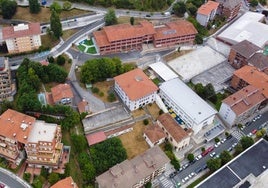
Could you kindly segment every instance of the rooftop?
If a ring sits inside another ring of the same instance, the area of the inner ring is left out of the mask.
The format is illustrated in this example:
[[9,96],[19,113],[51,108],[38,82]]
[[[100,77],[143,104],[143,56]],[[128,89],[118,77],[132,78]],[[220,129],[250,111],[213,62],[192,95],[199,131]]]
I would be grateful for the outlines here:
[[192,35],[197,34],[197,30],[195,28],[192,23],[184,20],[178,20],[180,21],[170,22],[166,23],[164,26],[158,27],[155,28],[156,34],[155,32],[154,39],[157,40],[173,37],[183,36],[188,35]]
[[252,66],[247,65],[239,69],[234,72],[234,75],[243,80],[249,84],[256,87],[257,88],[263,93],[266,98],[268,98],[268,75],[263,72],[259,71],[257,68]]
[[73,93],[71,89],[70,85],[65,83],[66,84],[60,84],[52,88],[51,87],[51,92],[54,103],[58,102],[59,101],[64,98],[73,98]]
[[197,124],[201,123],[202,122],[208,118],[216,114],[217,113],[215,109],[213,108],[208,104],[201,98],[190,88],[183,82],[180,79],[176,78],[177,79],[170,80],[161,84],[160,86],[160,90],[164,91],[172,100],[174,103],[181,107],[188,116]]
[[168,157],[165,154],[159,147],[160,146],[154,146],[146,151],[146,152],[138,156],[137,156],[131,160],[126,160],[121,163],[114,166],[104,173],[95,178],[97,179],[96,180],[99,185],[100,188],[122,188],[131,187],[135,184],[140,182],[140,180],[141,180],[149,175],[153,172],[160,168],[161,168],[170,161]]
[[260,90],[251,85],[249,85],[244,88],[238,91],[232,95],[223,100],[222,102],[230,106],[232,110],[237,114],[235,115],[239,115],[250,109],[257,104],[259,104],[265,100],[266,99]]
[[146,127],[146,128],[144,132],[144,133],[149,139],[152,143],[154,143],[166,137],[165,132],[157,125],[152,125],[154,124],[147,126]]
[[28,36],[35,35],[39,35],[41,34],[40,23],[31,23],[27,24],[20,24],[16,26],[3,27],[2,29],[3,37],[4,40],[12,38],[16,38]]
[[114,77],[114,79],[116,82],[129,98],[130,100],[134,101],[151,94],[154,92],[155,92],[159,89],[158,88],[148,77],[141,69],[138,68],[131,71],[125,73],[118,76]]
[[156,62],[158,63],[154,63],[148,66],[153,69],[153,71],[157,73],[164,81],[170,80],[178,77],[178,75],[171,70],[167,65],[162,62]]
[[260,176],[264,171],[267,171],[268,162],[267,158],[268,154],[268,143],[265,139],[260,139],[259,141],[249,148],[236,157],[221,168],[217,171],[204,180],[204,181],[197,185],[198,188],[216,187],[215,186],[219,187],[224,188],[234,187],[243,180],[248,178],[247,177],[251,174],[256,177]]
[[261,48],[263,47],[268,40],[266,36],[268,35],[268,25],[260,22],[264,19],[264,15],[262,14],[251,12],[246,12],[246,13],[230,25],[230,26],[216,37],[227,42],[228,43],[232,44],[232,45],[240,42],[244,40],[247,40],[252,43]]
[[219,5],[219,3],[217,2],[212,1],[208,1],[205,5],[204,3],[200,8],[199,6],[197,13],[200,14],[206,15],[210,15],[212,11],[217,9]]
[[45,123],[47,122],[37,120],[33,125],[32,123],[32,129],[30,133],[28,138],[28,142],[34,143],[38,143],[40,141],[48,142],[52,142],[54,140],[56,133],[58,125],[57,124]]
[[96,144],[105,140],[106,140],[106,136],[104,132],[102,131],[98,132],[89,134],[86,135],[87,141],[89,146]]
[[248,40],[244,40],[240,42],[236,44],[235,44],[230,48],[234,50],[235,50],[235,51],[243,56],[248,59],[249,58],[256,52],[262,49],[251,42],[247,41]]
[[158,117],[158,121],[162,124],[169,133],[175,140],[178,143],[184,139],[188,137],[189,137],[186,131],[173,119],[169,113],[164,113],[166,114],[163,114]]
[[81,102],[79,102],[77,106],[78,106],[78,109],[79,113],[88,112],[89,112],[89,108],[88,103],[87,101],[83,99]]
[[0,135],[9,138],[13,140],[17,140],[22,143],[27,143],[27,139],[33,127],[32,125],[35,123],[36,119],[33,117],[21,113],[11,109],[9,109],[3,113],[0,117]]
[[71,176],[68,177],[59,181],[50,187],[53,188],[78,188],[77,184],[74,182]]
[[237,5],[241,4],[241,0],[215,0],[218,2],[222,4],[223,4],[224,7],[231,9],[235,8]]
[[259,69],[257,70],[263,71],[268,68],[268,56],[263,54],[262,52],[258,52],[260,53],[256,53],[252,56],[250,57],[252,58],[248,59],[248,64],[253,66],[257,68]]

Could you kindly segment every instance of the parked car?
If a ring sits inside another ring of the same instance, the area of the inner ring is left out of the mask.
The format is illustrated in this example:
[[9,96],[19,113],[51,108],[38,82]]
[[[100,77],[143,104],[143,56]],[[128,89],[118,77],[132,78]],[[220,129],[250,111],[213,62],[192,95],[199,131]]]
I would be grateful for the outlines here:
[[171,178],[175,177],[177,173],[177,171],[172,172],[169,176]]
[[201,159],[202,157],[201,153],[200,155],[196,156],[196,158],[195,158],[197,161]]
[[226,150],[229,152],[233,150],[232,149],[234,148],[230,147]]
[[252,134],[256,134],[257,130],[255,129],[251,131]]
[[251,132],[246,135],[249,137],[251,137],[253,134]]
[[232,143],[232,147],[235,148],[237,144],[236,141],[233,145]]
[[224,143],[226,140],[226,138],[225,138],[221,140],[221,143]]
[[214,152],[210,154],[211,159],[212,158],[217,154]]
[[203,169],[204,168],[200,167],[196,169],[195,172],[197,174],[203,170]]
[[207,150],[210,152],[215,149],[214,148],[213,146],[209,147]]

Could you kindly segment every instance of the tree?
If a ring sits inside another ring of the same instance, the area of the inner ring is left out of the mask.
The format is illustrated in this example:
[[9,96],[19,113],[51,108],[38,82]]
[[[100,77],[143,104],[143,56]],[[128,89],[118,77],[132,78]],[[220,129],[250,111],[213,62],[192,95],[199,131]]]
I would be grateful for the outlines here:
[[145,188],[152,188],[152,184],[153,183],[149,182],[145,184]]
[[209,159],[207,162],[207,166],[210,170],[211,171],[213,172],[217,170],[221,167],[221,159],[219,158],[215,158],[217,159]]
[[258,5],[258,0],[250,0],[250,6],[255,7]]
[[267,3],[267,1],[265,0],[259,0],[259,1],[262,5],[266,5]]
[[214,140],[217,144],[220,140],[217,136]]
[[135,21],[134,17],[130,17],[130,24],[133,25],[134,25],[134,19]]
[[206,99],[210,99],[214,96],[216,95],[214,88],[214,86],[210,83],[208,84],[204,87],[204,92]]
[[205,91],[203,85],[201,83],[197,83],[194,87],[194,91],[202,98],[204,99],[205,97]]
[[71,136],[72,143],[74,144],[74,148],[76,152],[76,153],[80,153],[86,149],[87,147],[87,142],[84,136],[83,135],[79,135],[73,134]]
[[62,32],[62,27],[59,16],[56,11],[52,10],[51,16],[50,19],[50,25],[51,31],[52,31],[54,36],[58,39],[60,38],[60,35],[61,37],[63,33]]
[[40,4],[38,0],[29,0],[29,5],[30,13],[35,14],[39,13],[41,9]]
[[191,162],[194,161],[194,154],[190,153],[187,155],[187,159]]
[[246,149],[249,147],[254,144],[254,140],[250,137],[245,136],[241,138],[240,142],[244,151]]
[[171,143],[170,142],[166,142],[164,147],[165,151],[171,151],[172,153],[172,148],[173,150]]
[[6,0],[2,0],[1,5],[2,15],[4,19],[11,19],[15,14],[17,10],[17,5],[16,1]]
[[61,13],[62,9],[61,5],[57,2],[55,0],[50,6],[50,11],[54,11],[53,10],[59,14]]
[[105,21],[105,25],[107,26],[117,24],[117,17],[116,17],[114,9],[110,9],[112,8],[108,9],[108,11],[105,15],[104,19]]
[[222,164],[223,165],[230,161],[232,158],[232,156],[228,151],[224,150],[220,155],[220,157]]
[[55,184],[56,182],[60,180],[59,174],[57,173],[52,172],[48,177],[48,180],[51,185]]
[[72,7],[72,3],[68,1],[64,1],[63,5],[62,9],[63,7],[63,10],[70,10]]
[[201,151],[204,152],[205,150],[204,146],[203,148],[202,146]]
[[256,132],[256,136],[259,138],[263,137],[266,133],[266,131],[263,127],[263,129],[259,130]]
[[93,165],[93,164],[88,162],[88,164],[87,162],[82,170],[82,175],[84,180],[91,182],[93,181],[96,175],[96,171]]
[[173,9],[174,13],[178,16],[183,16],[186,11],[186,6],[184,2],[177,2],[173,7]]
[[148,119],[144,119],[143,122],[144,125],[148,125],[149,124],[149,120]]
[[225,136],[228,137],[230,136],[230,133],[229,132],[225,132]]
[[190,14],[194,16],[195,15],[197,11],[197,7],[193,4],[191,3],[187,3],[186,5],[187,9],[190,13]]
[[240,154],[243,150],[242,146],[243,145],[239,144],[235,147],[235,151],[234,155],[236,155]]
[[66,60],[65,59],[63,55],[59,55],[57,58],[57,61],[56,61],[58,65],[62,66],[63,65],[64,65]]

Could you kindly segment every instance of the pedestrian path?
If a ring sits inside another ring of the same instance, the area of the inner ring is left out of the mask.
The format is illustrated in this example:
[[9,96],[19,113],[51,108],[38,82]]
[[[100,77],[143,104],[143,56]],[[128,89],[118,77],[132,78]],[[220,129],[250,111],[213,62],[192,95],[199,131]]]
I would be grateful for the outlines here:
[[231,133],[233,137],[234,136],[237,140],[239,140],[244,136],[242,132],[238,130],[236,130]]
[[167,177],[163,176],[162,175],[159,179],[160,182],[162,186],[160,187],[165,188],[174,188],[174,186],[171,181],[168,180]]

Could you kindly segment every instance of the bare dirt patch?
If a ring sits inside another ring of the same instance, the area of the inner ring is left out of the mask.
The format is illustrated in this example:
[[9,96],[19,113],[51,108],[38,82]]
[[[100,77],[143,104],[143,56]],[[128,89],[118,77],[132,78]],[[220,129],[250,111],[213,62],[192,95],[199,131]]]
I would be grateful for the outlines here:
[[144,110],[145,109],[139,108],[141,109],[138,109],[134,111],[132,111],[132,115],[134,118],[137,117],[147,114],[146,113]]
[[157,119],[159,115],[160,108],[158,107],[156,103],[151,104],[153,105],[147,105],[147,108],[152,116],[153,116],[154,119]]
[[114,82],[112,81],[105,81],[101,82],[98,82],[94,84],[93,83],[93,87],[97,87],[99,89],[99,93],[97,94],[94,93],[95,96],[100,99],[104,102],[109,102],[107,98],[108,96],[108,94],[114,84]]
[[127,152],[128,158],[129,159],[131,159],[140,154],[144,152],[148,149],[149,149],[149,145],[148,145],[143,137],[143,133],[146,127],[143,123],[144,122],[140,121],[135,124],[132,131],[128,133],[124,134],[120,136],[119,137],[123,144]]
[[176,58],[184,55],[192,51],[193,50],[184,50],[179,52],[177,51],[173,52],[165,56],[164,55],[164,59],[167,63],[168,62]]

